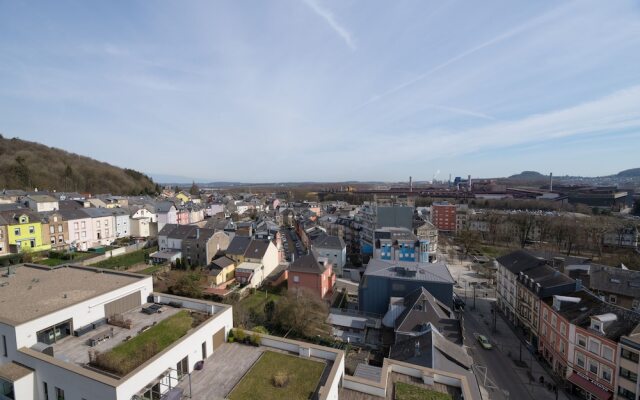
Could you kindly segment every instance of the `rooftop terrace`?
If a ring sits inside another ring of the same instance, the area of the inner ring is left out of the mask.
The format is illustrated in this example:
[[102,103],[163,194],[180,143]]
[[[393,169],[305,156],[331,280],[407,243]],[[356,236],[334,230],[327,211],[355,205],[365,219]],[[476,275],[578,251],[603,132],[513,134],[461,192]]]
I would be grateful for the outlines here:
[[[70,266],[50,267],[32,264],[25,264],[20,266],[4,268],[0,271],[0,321],[13,325],[17,325],[78,303],[150,277],[121,272],[102,270],[97,268]],[[100,279],[95,278],[99,272]]]

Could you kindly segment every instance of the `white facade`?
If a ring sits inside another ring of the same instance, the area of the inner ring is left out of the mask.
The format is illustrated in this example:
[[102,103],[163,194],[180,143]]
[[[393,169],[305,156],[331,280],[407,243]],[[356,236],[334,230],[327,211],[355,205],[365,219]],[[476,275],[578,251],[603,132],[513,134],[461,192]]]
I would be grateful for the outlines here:
[[85,218],[68,220],[69,240],[70,245],[81,251],[85,251],[93,245],[93,238],[94,236],[92,219],[88,216]]
[[114,217],[115,229],[115,233],[117,238],[130,237],[131,235],[131,230],[130,221],[128,213],[122,214],[115,214]]
[[167,212],[161,211],[156,213],[156,218],[158,225],[158,232],[161,231],[165,224],[177,224],[177,210],[175,206],[171,205]]
[[[53,357],[32,347],[37,343],[37,332],[70,319],[74,328],[84,326],[105,317],[105,304],[139,292],[141,305],[146,302],[153,289],[151,276],[132,281],[129,277],[129,283],[109,292],[96,296],[23,323],[13,324],[3,319],[0,310],[0,333],[6,344],[7,354],[0,352],[0,368],[6,364],[16,362],[32,370],[29,374],[12,383],[16,399],[32,399],[36,400],[57,399],[56,394],[57,389],[63,390],[65,399],[131,400],[133,396],[140,395],[150,386],[159,381],[161,391],[166,392],[169,386],[161,384],[170,380],[165,376],[176,376],[176,364],[187,357],[187,373],[192,372],[197,362],[203,359],[202,350],[205,346],[207,357],[213,354],[214,348],[213,338],[216,333],[224,333],[224,339],[233,325],[232,308],[228,306],[162,294],[153,293],[154,302],[167,304],[171,302],[178,302],[184,308],[210,315],[209,319],[167,348],[128,374],[122,377],[97,372],[65,359],[64,355]],[[173,378],[173,386],[178,382]],[[48,393],[43,393],[46,386]],[[100,279],[100,275],[96,275],[96,279]]]
[[335,272],[338,276],[342,276],[343,272],[344,265],[346,264],[346,246],[341,249],[333,248],[326,248],[313,245],[313,248],[317,253],[320,257],[324,257],[328,259],[332,264]]
[[37,212],[46,212],[55,211],[59,209],[59,205],[58,201],[53,198],[49,201],[44,201],[32,199],[31,197],[26,197],[29,208]]

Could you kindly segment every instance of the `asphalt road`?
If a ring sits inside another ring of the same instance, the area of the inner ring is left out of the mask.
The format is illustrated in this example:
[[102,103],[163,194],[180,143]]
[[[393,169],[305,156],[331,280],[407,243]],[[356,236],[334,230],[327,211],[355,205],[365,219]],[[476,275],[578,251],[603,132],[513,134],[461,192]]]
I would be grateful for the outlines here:
[[[502,399],[533,400],[534,398],[527,387],[528,383],[522,381],[528,379],[525,370],[519,370],[507,354],[508,346],[504,343],[513,343],[513,335],[511,331],[500,330],[496,333],[492,332],[491,315],[488,301],[478,299],[476,304],[478,308],[472,312],[472,303],[468,302],[464,314],[465,336],[466,342],[469,346],[476,365],[487,367],[487,378],[499,388],[490,392],[490,399]],[[493,349],[487,351],[481,347],[476,339],[475,334],[485,335],[493,345]],[[476,374],[482,385],[484,371],[476,371]],[[529,353],[523,348],[523,358],[529,357]],[[512,349],[512,353],[520,350]],[[540,400],[538,395],[535,400]],[[508,394],[503,393],[506,389]],[[507,335],[512,336],[507,339]],[[481,315],[485,316],[484,320]]]

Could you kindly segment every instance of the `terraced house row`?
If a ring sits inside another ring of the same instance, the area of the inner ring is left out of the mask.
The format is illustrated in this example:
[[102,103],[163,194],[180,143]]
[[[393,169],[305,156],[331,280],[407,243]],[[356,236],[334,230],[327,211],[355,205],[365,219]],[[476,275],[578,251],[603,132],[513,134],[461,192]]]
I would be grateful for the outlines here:
[[588,259],[573,257],[547,257],[522,250],[498,258],[498,304],[500,309],[512,322],[553,371],[557,379],[579,398],[603,400],[613,399],[636,400],[640,398],[640,362],[640,315],[637,301],[640,296],[640,272],[594,264]]

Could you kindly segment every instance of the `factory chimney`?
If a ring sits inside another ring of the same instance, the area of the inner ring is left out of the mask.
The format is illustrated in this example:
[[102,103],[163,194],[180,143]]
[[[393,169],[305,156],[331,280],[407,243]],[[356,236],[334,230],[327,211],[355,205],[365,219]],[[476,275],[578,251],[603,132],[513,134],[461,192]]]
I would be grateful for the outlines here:
[[410,192],[412,192],[412,187],[413,189],[412,182],[412,178],[411,175],[409,180],[410,186]]
[[550,187],[549,191],[552,192],[553,190],[553,175],[551,171],[549,178],[550,178]]
[[471,175],[468,175],[468,189],[471,190],[472,188],[472,186]]

